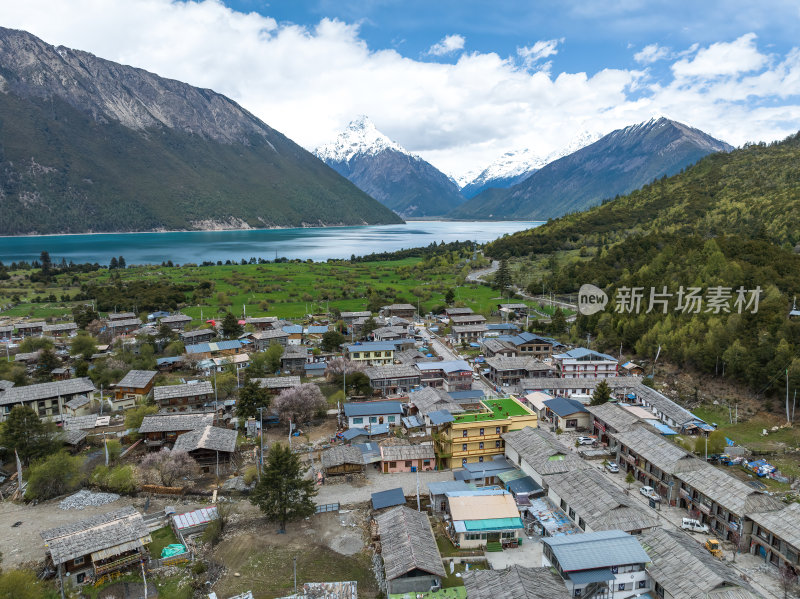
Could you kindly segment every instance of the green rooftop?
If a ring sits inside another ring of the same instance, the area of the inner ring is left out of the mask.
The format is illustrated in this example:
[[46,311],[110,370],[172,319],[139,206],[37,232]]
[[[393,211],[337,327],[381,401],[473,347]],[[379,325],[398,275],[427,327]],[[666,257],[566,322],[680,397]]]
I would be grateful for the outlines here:
[[454,415],[454,421],[458,423],[488,421],[496,419],[502,419],[514,416],[524,416],[532,414],[526,408],[511,398],[502,398],[500,399],[486,399],[481,402],[488,410],[484,412],[476,412]]

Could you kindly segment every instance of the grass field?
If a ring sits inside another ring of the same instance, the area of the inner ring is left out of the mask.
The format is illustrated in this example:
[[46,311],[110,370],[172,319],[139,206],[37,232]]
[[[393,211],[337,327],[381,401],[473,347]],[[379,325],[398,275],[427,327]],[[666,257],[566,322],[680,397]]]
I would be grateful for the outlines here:
[[149,553],[155,558],[161,557],[161,553],[163,548],[171,544],[177,544],[179,542],[172,529],[168,526],[156,530],[151,533],[152,542],[149,546]]

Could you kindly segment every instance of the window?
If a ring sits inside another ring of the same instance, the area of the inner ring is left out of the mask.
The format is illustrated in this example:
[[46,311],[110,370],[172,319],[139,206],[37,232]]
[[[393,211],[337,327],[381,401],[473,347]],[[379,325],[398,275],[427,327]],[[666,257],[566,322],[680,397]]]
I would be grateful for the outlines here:
[[484,428],[480,428],[479,431],[479,435],[483,436],[485,434],[484,430],[485,430]]
[[500,434],[501,432],[501,427],[497,426],[499,427],[496,427],[495,432],[496,434]]
[[372,416],[370,417],[369,418],[369,422],[372,423],[377,423],[377,417],[373,416]]
[[353,417],[352,420],[353,424],[363,424],[363,417]]
[[358,352],[356,352],[352,354],[352,357],[355,359],[359,358],[360,356]]
[[390,415],[389,417],[388,415],[388,422],[393,423],[395,422],[395,417],[394,415]]
[[467,458],[462,458],[462,466],[465,466],[467,463]]
[[576,597],[580,597],[582,594],[582,589],[580,588],[575,588],[574,591],[574,596]]
[[85,557],[81,556],[83,557],[78,557],[73,560],[73,564],[76,566],[81,565],[84,563],[85,559]]
[[495,441],[495,448],[500,448],[501,446],[501,441],[497,440],[499,441]]
[[462,437],[467,437],[468,435],[468,429],[467,431],[466,429],[462,431]]
[[478,460],[481,464],[484,460],[484,457],[483,456],[479,456],[479,460]]
[[481,442],[479,444],[479,449],[483,450],[484,448],[484,444],[485,443]]
[[389,463],[389,467],[391,468],[395,468],[396,466],[396,462],[394,461],[390,461]]
[[468,447],[468,445],[466,444],[462,444],[462,451],[467,451]]
[[643,589],[647,587],[647,580],[645,579],[638,581],[638,587],[639,589]]
[[405,463],[405,467],[410,468],[412,466],[412,462],[410,460],[406,460]]
[[621,591],[625,591],[626,589],[626,583],[619,583],[618,586],[618,590]]

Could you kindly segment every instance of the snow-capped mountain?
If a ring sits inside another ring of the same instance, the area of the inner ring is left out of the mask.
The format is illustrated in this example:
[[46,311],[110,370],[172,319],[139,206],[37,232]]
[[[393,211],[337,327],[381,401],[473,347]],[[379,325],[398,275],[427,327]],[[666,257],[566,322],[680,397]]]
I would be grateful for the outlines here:
[[551,162],[568,155],[596,141],[601,137],[601,133],[593,133],[586,131],[575,137],[565,146],[548,154],[543,154],[535,149],[529,148],[507,152],[500,157],[462,186],[461,193],[467,199],[472,198],[487,188],[508,188],[523,181],[535,172]]
[[379,131],[367,116],[361,116],[351,122],[345,130],[337,136],[336,140],[315,150],[315,155],[362,190],[403,217],[442,216],[465,201],[453,180],[421,158],[411,153]]

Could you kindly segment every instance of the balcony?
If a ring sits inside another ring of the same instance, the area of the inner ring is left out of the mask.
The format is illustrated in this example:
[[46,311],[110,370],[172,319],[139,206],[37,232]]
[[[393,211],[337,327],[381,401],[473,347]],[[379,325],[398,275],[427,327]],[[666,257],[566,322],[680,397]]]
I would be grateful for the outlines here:
[[95,574],[96,576],[100,576],[106,573],[122,569],[138,563],[141,561],[142,557],[138,552],[132,554],[114,561],[103,564],[94,564]]
[[453,449],[452,453],[452,457],[460,457],[479,456],[483,455],[484,456],[494,454],[503,454],[505,448],[487,447],[483,449],[469,449],[465,451],[460,449]]

